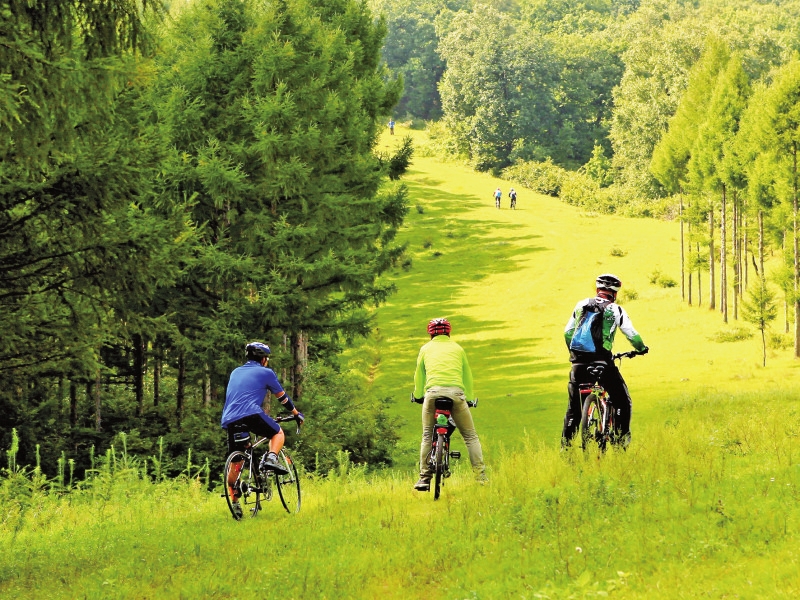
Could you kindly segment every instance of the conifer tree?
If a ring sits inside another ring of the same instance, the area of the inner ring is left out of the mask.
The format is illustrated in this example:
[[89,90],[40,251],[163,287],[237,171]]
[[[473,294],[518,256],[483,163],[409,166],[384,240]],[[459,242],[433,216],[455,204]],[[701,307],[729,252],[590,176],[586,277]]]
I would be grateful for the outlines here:
[[385,170],[373,150],[378,134],[378,117],[388,114],[400,94],[399,85],[388,80],[379,60],[385,29],[361,3],[349,0],[294,0],[272,3],[205,0],[186,7],[166,41],[155,95],[158,118],[164,123],[182,159],[171,174],[176,194],[194,199],[193,220],[202,225],[200,244],[186,269],[184,284],[163,301],[176,308],[176,326],[194,372],[208,365],[219,379],[240,359],[243,340],[269,337],[274,345],[288,335],[284,349],[293,365],[304,361],[308,335],[354,335],[368,330],[368,318],[362,307],[383,300],[392,289],[377,278],[403,250],[392,241],[406,211],[403,187],[384,186]]

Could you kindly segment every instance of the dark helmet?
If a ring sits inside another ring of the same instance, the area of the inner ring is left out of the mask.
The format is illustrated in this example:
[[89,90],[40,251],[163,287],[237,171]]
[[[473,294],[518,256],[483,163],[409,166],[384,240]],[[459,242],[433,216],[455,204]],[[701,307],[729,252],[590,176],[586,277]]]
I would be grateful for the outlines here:
[[433,319],[428,323],[427,330],[428,334],[432,336],[440,335],[444,334],[449,336],[451,331],[451,324],[447,319],[441,318]]
[[262,342],[252,342],[246,345],[246,358],[249,360],[254,360],[259,361],[263,358],[267,357],[272,353],[268,345]]
[[614,292],[618,292],[622,285],[621,280],[614,275],[610,274],[603,274],[598,276],[596,280],[596,285],[597,289],[602,289],[609,290]]

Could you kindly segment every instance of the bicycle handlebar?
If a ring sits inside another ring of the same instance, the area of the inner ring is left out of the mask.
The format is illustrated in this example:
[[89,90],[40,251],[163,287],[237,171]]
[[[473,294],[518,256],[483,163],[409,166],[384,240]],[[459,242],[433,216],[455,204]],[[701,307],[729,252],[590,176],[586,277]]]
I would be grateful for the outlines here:
[[[411,393],[410,402],[412,403],[423,404],[425,398],[415,398],[413,392]],[[472,408],[477,407],[479,398],[478,400],[477,396],[473,401],[467,401],[467,405]]]
[[618,360],[624,358],[632,358],[636,356],[643,355],[647,353],[646,351],[641,351],[633,350],[631,351],[615,354],[612,356],[613,360]]
[[[292,421],[296,421],[297,420],[294,415],[288,415],[290,416],[274,417],[273,419],[275,422],[280,423]],[[296,434],[300,434],[300,424],[298,424],[296,430]]]

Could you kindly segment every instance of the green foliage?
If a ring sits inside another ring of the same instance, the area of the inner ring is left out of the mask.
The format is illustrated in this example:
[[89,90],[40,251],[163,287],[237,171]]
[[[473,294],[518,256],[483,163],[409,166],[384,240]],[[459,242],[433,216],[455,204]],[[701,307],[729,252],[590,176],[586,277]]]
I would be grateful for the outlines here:
[[748,290],[748,297],[742,303],[742,314],[745,321],[754,325],[761,332],[763,353],[763,366],[766,366],[766,332],[769,327],[771,322],[775,320],[777,316],[777,308],[774,294],[764,279],[759,279],[757,283]]
[[324,474],[337,464],[337,453],[346,452],[354,463],[371,467],[388,466],[392,461],[392,452],[398,439],[398,417],[387,414],[385,403],[377,402],[368,396],[359,377],[354,374],[338,373],[328,366],[316,364],[308,369],[304,382],[307,407],[303,406],[304,413],[308,418],[302,429],[301,435],[289,441],[294,454],[308,470]]
[[580,169],[602,188],[610,186],[614,180],[611,162],[605,155],[603,147],[596,144],[593,149],[592,158]]
[[656,269],[650,274],[649,279],[650,283],[658,286],[664,288],[671,288],[677,286],[677,282],[671,277],[662,273],[660,269]]
[[390,156],[384,154],[380,156],[380,160],[385,166],[389,179],[394,181],[399,179],[407,170],[411,163],[411,159],[413,155],[414,151],[413,141],[411,137],[407,135],[403,140],[399,148]]
[[615,246],[610,250],[610,255],[616,257],[624,257],[627,255],[627,251],[622,249],[617,246]]
[[633,288],[629,286],[625,286],[620,290],[618,298],[619,302],[622,303],[638,300],[639,296],[638,292]]
[[573,32],[569,37],[562,34],[545,35],[529,23],[489,6],[477,4],[471,12],[462,11],[454,15],[439,45],[439,51],[448,64],[439,87],[442,98],[443,119],[454,142],[456,155],[466,155],[477,169],[496,172],[517,160],[541,161],[551,156],[557,164],[581,164],[590,158],[595,139],[605,138],[611,88],[619,81],[622,70],[609,38],[602,32]]
[[503,178],[514,182],[538,193],[556,197],[560,196],[562,183],[568,175],[568,171],[554,164],[549,158],[541,162],[532,161],[520,162],[503,170]]

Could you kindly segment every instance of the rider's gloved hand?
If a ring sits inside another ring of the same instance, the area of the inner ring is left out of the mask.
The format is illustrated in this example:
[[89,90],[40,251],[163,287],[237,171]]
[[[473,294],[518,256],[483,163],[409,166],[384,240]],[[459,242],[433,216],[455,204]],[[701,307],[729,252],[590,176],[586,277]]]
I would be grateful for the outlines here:
[[641,352],[642,355],[647,354],[649,351],[649,347],[647,346],[645,346]]
[[295,415],[294,416],[296,421],[298,425],[299,426],[303,424],[305,419],[303,413],[299,412]]

